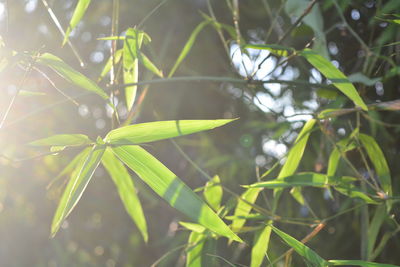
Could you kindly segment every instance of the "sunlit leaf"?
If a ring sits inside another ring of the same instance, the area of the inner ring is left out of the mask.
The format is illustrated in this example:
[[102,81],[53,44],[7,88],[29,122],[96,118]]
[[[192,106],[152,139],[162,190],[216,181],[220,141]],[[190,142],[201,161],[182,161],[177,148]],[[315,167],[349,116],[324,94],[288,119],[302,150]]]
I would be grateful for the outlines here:
[[309,49],[305,49],[299,53],[300,55],[306,58],[308,62],[312,65],[319,71],[328,79],[332,81],[333,85],[337,87],[340,91],[353,101],[358,106],[365,110],[368,110],[367,106],[361,98],[353,84],[349,81],[347,77],[328,60],[320,55]]
[[[113,63],[112,61],[112,57],[110,56],[103,69],[98,79],[98,82],[102,80],[110,71],[112,67]],[[123,49],[119,49],[115,52],[114,57],[114,64],[118,64],[121,59],[123,53]]]
[[348,108],[346,109],[327,109],[323,110],[318,114],[318,118],[320,119],[324,119],[336,117],[348,114],[357,110],[353,108]]
[[397,265],[387,264],[370,262],[358,260],[330,260],[327,262],[331,265],[336,266],[352,266],[371,267],[400,267]]
[[[238,202],[235,208],[234,215],[239,217],[242,216],[247,216],[250,212],[252,208],[251,204],[254,204],[262,188],[248,188],[241,196],[238,200]],[[231,226],[234,231],[238,231],[242,228],[246,221],[246,219],[241,219],[240,218],[233,220],[233,221]]]
[[371,204],[379,204],[379,203],[371,198],[367,195],[360,189],[351,184],[344,185],[344,184],[340,186],[335,186],[334,189],[340,193],[347,196],[351,198],[359,198],[365,201],[366,203]]
[[59,58],[49,53],[45,53],[38,57],[37,62],[42,65],[49,67],[52,69],[62,77],[69,82],[83,89],[90,91],[99,95],[104,99],[108,99],[109,98],[107,94],[94,82],[79,72],[75,70]]
[[187,120],[165,121],[161,121],[137,124],[127,126],[116,129],[108,133],[105,139],[107,143],[115,145],[118,144],[138,144],[156,141],[194,133],[212,129],[226,124],[232,121],[231,119],[223,119],[221,120]]
[[206,204],[184,183],[171,171],[159,161],[145,150],[138,146],[131,145],[129,146],[116,146],[112,147],[114,153],[146,183],[152,189],[172,206],[186,215],[195,222],[200,224],[212,231],[218,234],[237,241],[242,242],[240,238],[236,236],[214,211]]
[[283,46],[274,44],[247,44],[243,47],[245,48],[249,48],[261,50],[266,50],[277,56],[281,56],[286,57],[291,54],[295,51],[293,48]]
[[188,242],[188,246],[186,250],[186,257],[187,255],[186,262],[186,266],[189,267],[202,267],[202,253],[205,241],[205,236],[196,232],[192,232],[189,237]]
[[203,226],[199,224],[187,222],[184,222],[180,221],[179,224],[180,224],[187,229],[194,232],[198,233],[202,233],[204,232],[206,228]]
[[88,136],[81,134],[61,134],[59,135],[55,135],[45,138],[34,141],[29,143],[29,145],[36,146],[80,146],[90,144],[94,142],[90,140]]
[[91,179],[95,170],[99,164],[105,150],[106,146],[102,144],[96,144],[90,152],[88,156],[85,161],[81,161],[77,166],[71,177],[61,198],[52,222],[51,229],[51,235],[53,236],[56,234],[65,218],[69,215],[80,199],[87,186]]
[[338,181],[332,177],[328,177],[327,175],[319,173],[305,172],[307,173],[298,173],[290,176],[268,181],[256,183],[248,186],[252,188],[256,187],[269,188],[282,188],[298,186],[307,186],[320,187],[324,187],[328,185],[335,185]]
[[359,138],[365,149],[370,159],[373,164],[379,180],[384,191],[388,196],[392,196],[392,191],[391,178],[390,171],[387,162],[383,153],[381,149],[373,137],[369,136],[365,134],[359,134]]
[[72,30],[75,28],[82,18],[91,1],[92,0],[79,0],[79,1],[75,9],[72,17],[64,37],[63,44],[64,45],[67,43],[69,36]]
[[205,186],[203,194],[206,201],[209,205],[211,207],[217,212],[219,208],[221,203],[223,192],[220,179],[218,175],[215,175],[212,180],[208,181]]
[[102,163],[107,171],[110,175],[113,181],[117,188],[120,197],[123,203],[126,210],[137,226],[141,233],[145,242],[149,241],[148,240],[147,224],[140,201],[137,195],[135,187],[133,181],[124,165],[117,159],[109,147],[104,153],[102,160]]
[[24,90],[23,90],[19,90],[18,95],[21,96],[27,97],[34,96],[43,96],[47,94],[43,92],[30,91]]
[[324,267],[328,266],[327,262],[315,252],[311,249],[299,241],[287,234],[273,226],[271,226],[273,231],[287,244],[291,247],[300,255],[315,266],[319,266]]
[[181,52],[176,61],[171,69],[170,73],[169,73],[168,77],[172,77],[175,72],[178,68],[182,61],[183,61],[190,51],[198,35],[204,27],[208,25],[210,22],[207,20],[202,22],[194,29],[185,45]]
[[258,267],[262,265],[263,260],[266,255],[268,248],[270,239],[271,231],[272,228],[269,224],[273,222],[269,221],[268,221],[266,226],[255,233],[253,244],[251,251],[251,262],[250,267]]

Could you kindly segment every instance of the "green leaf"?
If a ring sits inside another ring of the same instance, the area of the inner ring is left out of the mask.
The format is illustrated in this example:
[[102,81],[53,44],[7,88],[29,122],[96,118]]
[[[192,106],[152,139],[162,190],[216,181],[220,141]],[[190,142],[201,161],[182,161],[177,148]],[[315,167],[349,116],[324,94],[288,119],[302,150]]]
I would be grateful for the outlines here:
[[133,181],[124,165],[117,159],[109,147],[104,153],[102,160],[102,163],[112,179],[117,188],[120,197],[122,201],[127,212],[135,223],[140,231],[142,235],[145,242],[149,241],[148,240],[147,224],[140,201],[137,195],[135,187]]
[[151,142],[175,137],[212,129],[219,127],[233,121],[232,119],[223,119],[221,120],[187,120],[165,121],[161,121],[138,124],[130,125],[113,130],[108,133],[105,139],[107,143],[115,145],[120,144],[138,144]]
[[371,267],[400,267],[397,265],[387,264],[370,262],[358,260],[330,260],[327,262],[331,265],[338,266],[352,266]]
[[[142,43],[143,39],[143,33],[133,28],[129,28],[126,32],[126,37],[124,42],[123,51],[123,73],[124,83],[138,83],[138,53]],[[125,91],[126,103],[128,110],[131,110],[133,106],[136,97],[137,85],[132,85],[134,86],[129,86],[125,87]]]
[[379,180],[384,191],[388,196],[392,196],[392,191],[391,178],[390,171],[387,162],[383,153],[379,146],[373,137],[359,133],[359,139],[365,148],[370,159],[373,164]]
[[180,224],[187,229],[194,232],[198,233],[202,233],[204,232],[206,228],[203,226],[199,224],[187,222],[184,222],[180,221],[179,224]]
[[207,20],[202,22],[194,29],[185,45],[177,59],[172,68],[168,76],[168,78],[172,77],[175,72],[178,68],[182,61],[183,61],[190,51],[198,35],[204,27],[208,25],[211,22]]
[[372,199],[367,195],[360,189],[356,188],[354,185],[350,184],[347,185],[335,186],[335,190],[342,194],[347,196],[351,198],[359,198],[365,201],[366,203],[371,204],[379,204],[379,203]]
[[323,110],[318,114],[318,118],[320,119],[324,119],[336,117],[348,114],[357,110],[353,108],[349,108],[347,109],[327,109]]
[[45,53],[38,57],[37,62],[42,65],[49,67],[52,69],[62,77],[69,82],[77,86],[86,90],[97,94],[104,99],[108,99],[109,98],[107,94],[94,82],[79,72],[75,70],[67,64],[61,59],[49,53]]
[[206,201],[209,205],[211,207],[217,212],[219,208],[221,203],[223,192],[219,176],[215,175],[212,180],[208,181],[205,186],[203,194]]
[[[241,196],[238,200],[234,213],[234,216],[247,216],[250,212],[252,210],[252,206],[249,204],[254,204],[258,196],[262,189],[260,188],[248,188]],[[247,220],[243,219],[237,218],[239,219],[234,219],[231,226],[234,231],[238,231],[242,228],[246,221]]]
[[32,96],[43,96],[47,94],[43,92],[41,92],[29,91],[25,90],[19,90],[18,93],[19,96],[29,97]]
[[34,141],[29,143],[29,145],[36,146],[78,146],[87,145],[93,143],[86,135],[80,134],[62,134],[58,135],[55,135],[45,138]]
[[282,231],[271,225],[273,231],[287,244],[291,247],[300,255],[315,266],[319,266],[323,267],[328,266],[327,262],[315,252],[311,249],[299,241],[287,234]]
[[376,78],[370,78],[366,76],[362,73],[361,72],[357,72],[357,73],[352,74],[348,76],[349,81],[353,83],[361,83],[368,86],[371,86],[376,85],[374,84],[382,79],[380,77]]
[[353,101],[353,102],[364,110],[368,110],[367,106],[361,98],[353,84],[349,81],[347,77],[328,60],[315,52],[309,49],[305,49],[299,53],[300,55],[306,58],[308,62],[312,65],[319,71],[328,79],[332,81],[333,85],[336,87],[344,94]]
[[351,150],[355,148],[355,144],[353,142],[352,143],[350,138],[345,138],[337,143],[335,148],[333,149],[329,158],[328,163],[327,175],[330,176],[334,176],[338,167],[341,155],[340,150],[343,154],[344,153]]
[[68,27],[66,31],[62,45],[64,46],[67,42],[70,34],[73,29],[75,28],[82,18],[89,5],[91,1],[92,0],[79,0],[79,1],[75,9],[72,17]]
[[218,234],[237,241],[242,242],[240,238],[236,236],[214,211],[206,204],[184,183],[172,172],[154,157],[141,147],[132,145],[128,146],[116,146],[111,148],[115,154],[145,182],[152,189],[172,206],[187,216],[195,222],[200,224],[212,231]]
[[248,48],[262,50],[266,50],[277,56],[281,56],[286,57],[291,54],[295,52],[295,49],[288,47],[283,46],[274,44],[247,44],[243,47],[246,48]]
[[257,187],[268,188],[282,188],[298,186],[307,186],[320,187],[324,187],[328,185],[333,185],[337,184],[336,178],[330,177],[324,174],[318,173],[308,172],[303,173],[298,173],[291,176],[281,178],[264,182],[260,182],[253,184],[248,187],[253,188]]
[[368,255],[372,255],[371,254],[375,246],[376,240],[380,229],[383,223],[387,216],[386,209],[386,205],[378,205],[376,209],[374,215],[370,224],[369,223],[368,232]]
[[54,237],[61,225],[65,218],[69,215],[80,199],[83,193],[91,179],[95,170],[99,164],[105,150],[106,146],[102,144],[97,144],[93,146],[93,147],[85,161],[81,161],[78,165],[73,173],[72,172],[71,178],[61,198],[52,222],[51,229],[51,235]]
[[[257,267],[261,266],[262,263],[268,249],[270,238],[271,233],[271,229],[272,229],[270,225],[268,225],[263,228],[257,231],[255,235],[251,252],[251,262],[250,267]],[[268,224],[273,222],[269,221]]]
[[188,242],[188,246],[186,250],[187,255],[186,262],[186,266],[189,267],[202,267],[202,253],[205,242],[205,237],[203,234],[195,233],[197,232],[192,232],[189,237]]
[[[99,82],[109,73],[111,69],[113,64],[112,59],[112,57],[110,56],[103,69],[98,79],[98,83]],[[118,64],[121,59],[123,53],[123,49],[119,49],[115,52],[114,57],[114,63],[117,64]]]

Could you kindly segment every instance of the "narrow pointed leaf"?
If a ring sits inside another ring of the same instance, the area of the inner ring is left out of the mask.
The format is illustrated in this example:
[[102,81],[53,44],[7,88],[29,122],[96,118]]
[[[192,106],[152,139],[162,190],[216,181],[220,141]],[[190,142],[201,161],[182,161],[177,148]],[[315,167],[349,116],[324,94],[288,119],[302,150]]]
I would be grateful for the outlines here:
[[205,186],[203,194],[206,201],[215,211],[219,211],[218,210],[220,206],[223,194],[223,190],[221,184],[220,179],[218,175],[215,175],[212,180],[208,181]]
[[[260,267],[266,254],[268,249],[270,238],[271,233],[271,229],[272,229],[270,225],[266,225],[263,229],[258,230],[255,235],[251,252],[251,262],[250,267]],[[270,220],[268,223],[272,223]]]
[[296,51],[292,48],[274,44],[247,44],[243,47],[246,48],[248,48],[262,50],[266,50],[277,56],[281,56],[286,57]]
[[330,260],[327,262],[331,265],[336,266],[352,266],[371,267],[399,267],[399,265],[397,265],[378,263],[370,262],[358,260]]
[[203,233],[206,229],[205,227],[199,224],[187,222],[184,222],[180,221],[179,224],[180,224],[187,229],[194,232],[199,233]]
[[386,207],[385,205],[381,205],[376,208],[374,215],[370,224],[369,223],[368,232],[368,255],[372,255],[371,254],[373,250],[374,249],[378,234],[383,223],[386,218],[387,214],[386,211]]
[[79,0],[79,1],[75,9],[72,17],[68,27],[65,34],[63,42],[63,46],[67,43],[69,36],[71,32],[77,25],[80,21],[85,13],[91,1],[92,0]]
[[392,191],[391,178],[390,171],[387,162],[383,153],[381,149],[375,140],[375,139],[370,136],[363,134],[359,134],[359,138],[361,142],[365,148],[370,159],[373,164],[379,180],[384,191],[388,196],[392,196]]
[[49,53],[46,53],[39,56],[37,62],[40,64],[51,68],[63,78],[76,86],[86,90],[97,94],[104,99],[109,99],[108,95],[94,82],[79,72],[75,70],[67,64],[61,59]]
[[80,146],[88,144],[93,143],[86,135],[80,134],[62,134],[58,135],[55,135],[45,138],[34,141],[29,143],[29,145],[36,146]]
[[80,199],[101,159],[106,147],[100,144],[101,145],[95,145],[89,154],[86,160],[77,165],[76,170],[72,174],[71,178],[61,198],[59,203],[55,214],[53,218],[51,229],[51,235],[53,236],[56,234],[65,218],[69,215]]
[[323,267],[328,266],[327,262],[315,252],[311,249],[299,241],[287,234],[273,226],[271,226],[273,231],[287,244],[291,247],[300,255],[308,261],[314,265]]
[[[234,216],[247,216],[250,212],[252,210],[252,206],[249,204],[254,204],[262,188],[248,188],[241,196],[237,204],[234,212]],[[234,231],[240,231],[240,230],[244,225],[247,219],[243,219],[239,218],[238,219],[234,219],[231,226]]]
[[186,262],[186,267],[202,267],[202,253],[205,241],[205,236],[196,232],[192,232],[189,237],[188,242],[188,247],[186,251],[187,255]]
[[115,145],[120,144],[138,144],[151,142],[175,137],[212,129],[226,124],[234,120],[177,120],[175,121],[161,121],[130,125],[113,130],[107,134],[105,139],[107,143]]
[[168,77],[172,77],[174,73],[175,73],[182,61],[183,61],[190,51],[198,35],[202,30],[205,26],[206,26],[211,22],[206,20],[202,22],[194,29],[185,45],[181,52],[176,61],[171,69],[170,73],[169,73]]
[[327,175],[319,173],[305,172],[307,173],[298,173],[294,175],[264,182],[260,182],[253,184],[248,187],[252,188],[256,187],[269,188],[283,188],[297,186],[307,186],[320,187],[324,187],[328,185],[335,185],[335,181],[329,179]]
[[240,238],[236,236],[214,211],[206,204],[184,183],[172,172],[158,160],[141,147],[131,145],[129,146],[118,146],[112,147],[115,154],[130,168],[152,189],[172,206],[187,216],[195,222],[200,224],[212,231],[220,235],[242,242]]
[[350,138],[345,138],[337,143],[337,146],[333,149],[329,158],[328,163],[327,175],[330,176],[334,176],[336,173],[341,155],[340,151],[342,151],[342,153],[344,153],[351,150],[355,148],[355,144],[353,142],[352,143]]
[[308,62],[312,65],[319,71],[328,79],[332,81],[333,85],[336,87],[344,94],[353,101],[356,105],[360,107],[364,110],[368,110],[367,106],[361,98],[353,84],[349,81],[347,77],[328,60],[322,56],[313,51],[309,49],[305,49],[299,53],[300,55],[306,58]]
[[148,240],[147,224],[139,198],[138,198],[134,184],[126,168],[120,161],[113,153],[110,148],[107,148],[104,154],[102,159],[102,163],[107,171],[111,177],[114,183],[117,188],[119,195],[122,201],[127,212],[135,223],[140,231],[142,235],[145,242],[149,241]]

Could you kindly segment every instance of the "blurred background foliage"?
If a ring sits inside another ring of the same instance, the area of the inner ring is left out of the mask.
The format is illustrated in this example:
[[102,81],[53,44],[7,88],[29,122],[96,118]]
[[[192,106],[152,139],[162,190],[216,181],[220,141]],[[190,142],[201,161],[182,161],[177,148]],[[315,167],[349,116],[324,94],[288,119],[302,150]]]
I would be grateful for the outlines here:
[[[41,152],[25,145],[30,141],[59,133],[83,133],[91,137],[104,136],[111,128],[110,112],[100,98],[85,95],[50,72],[46,72],[54,83],[68,95],[76,98],[77,105],[55,90],[39,72],[31,71],[23,90],[46,93],[40,96],[22,96],[18,98],[0,135],[0,266],[149,266],[167,252],[185,243],[189,232],[177,224],[183,217],[162,201],[135,177],[149,227],[150,239],[148,244],[144,244],[137,230],[121,204],[117,192],[101,166],[80,202],[55,238],[49,239],[50,223],[65,181],[60,180],[48,189],[45,188],[78,151],[71,150],[59,156],[36,156]],[[304,60],[297,57],[282,64],[282,58],[270,55],[254,76],[254,80],[303,80],[306,84],[261,84],[193,81],[151,84],[135,122],[181,119],[241,118],[230,125],[212,131],[178,139],[177,143],[198,165],[211,175],[218,174],[224,186],[239,194],[243,192],[241,185],[257,182],[257,177],[285,155],[305,121],[321,109],[352,107],[352,103],[331,88],[323,76]],[[281,44],[299,49],[311,45],[352,78],[366,104],[396,100],[400,95],[399,78],[400,44],[388,45],[400,40],[400,26],[384,19],[400,11],[400,0],[384,0],[320,1],[303,21],[291,29],[292,25],[310,3],[305,0],[240,0],[237,24],[244,42],[274,44],[289,30],[288,34]],[[6,47],[19,51],[44,51],[53,53],[92,79],[97,79],[110,53],[110,41],[96,40],[111,34],[112,0],[93,0],[86,15],[69,37],[85,64],[83,69],[68,46],[61,48],[62,38],[41,0],[2,0],[0,4],[0,32]],[[227,1],[211,1],[199,0],[141,0],[129,1],[121,0],[119,33],[138,24],[153,40],[144,50],[167,74],[193,30],[203,19],[202,12],[211,16],[210,7],[219,22],[234,26],[235,21]],[[245,53],[228,34],[225,47],[214,27],[208,26],[200,33],[191,51],[178,70],[175,76],[214,76],[247,79],[269,53],[250,49]],[[348,213],[333,220],[309,243],[322,257],[357,259],[360,253],[360,225],[357,211]],[[377,140],[387,158],[393,179],[394,196],[399,194],[399,112],[371,112],[361,119],[361,130]],[[162,141],[145,147],[193,188],[205,185],[204,177],[190,165],[170,141]],[[299,170],[326,170],[331,145],[320,132],[311,136]],[[335,195],[334,200],[327,199],[321,190],[305,189],[305,197],[313,211],[321,217],[327,217],[352,205],[352,201]],[[22,69],[15,67],[0,73],[0,115],[4,113],[24,73]],[[354,129],[356,116],[352,113],[325,122],[325,129],[335,141],[347,135]],[[231,247],[218,242],[218,254],[233,262],[248,265],[251,248],[235,244]],[[309,209],[296,203],[285,193],[277,213],[289,217],[310,217]],[[63,26],[67,26],[77,1],[47,1]],[[377,260],[388,263],[399,263],[400,238],[391,238]],[[162,262],[159,266],[183,266],[185,253],[178,250]],[[283,228],[299,239],[309,233],[306,227],[285,224]],[[272,259],[284,251],[281,241],[272,237],[275,249],[271,251]],[[123,118],[127,113],[122,94],[117,94],[118,108]],[[348,156],[364,172],[358,153]],[[152,79],[151,75],[143,68],[139,80]],[[392,216],[398,220],[399,208],[395,205]],[[393,226],[388,223],[382,229],[392,230]],[[106,89],[107,77],[100,84]],[[145,85],[139,87],[139,94],[144,91]],[[323,88],[308,83],[324,84]],[[225,193],[224,203],[231,197]]]

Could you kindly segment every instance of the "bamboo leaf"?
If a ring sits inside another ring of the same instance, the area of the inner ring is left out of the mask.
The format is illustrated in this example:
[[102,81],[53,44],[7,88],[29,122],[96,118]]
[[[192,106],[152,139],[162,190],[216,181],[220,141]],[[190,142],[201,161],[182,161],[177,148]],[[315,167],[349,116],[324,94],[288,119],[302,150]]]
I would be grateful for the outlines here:
[[381,205],[376,207],[376,209],[373,217],[368,229],[368,255],[372,255],[371,254],[375,246],[376,240],[380,229],[383,223],[387,216],[386,209],[386,205]]
[[345,138],[337,143],[336,145],[337,145],[332,151],[328,161],[328,165],[327,174],[329,176],[334,176],[338,167],[341,155],[340,151],[342,151],[342,153],[344,153],[351,150],[355,148],[355,144],[353,142],[352,143],[350,138]]
[[[252,206],[249,204],[254,204],[259,194],[260,191],[261,193],[262,188],[248,188],[241,196],[238,200],[238,202],[235,208],[234,215],[235,216],[247,216],[250,212],[252,210]],[[234,219],[231,226],[234,231],[238,231],[242,228],[246,221],[246,219],[242,219],[238,218]]]
[[218,234],[237,241],[242,242],[240,238],[236,236],[214,211],[206,204],[184,183],[172,172],[154,157],[141,147],[132,145],[128,146],[118,146],[112,147],[114,153],[148,185],[160,196],[172,206],[187,216],[195,222],[200,224],[212,231]]
[[[268,249],[270,238],[271,233],[271,229],[272,229],[270,225],[266,225],[263,229],[258,230],[255,235],[251,252],[251,262],[250,267],[260,267],[266,254]],[[269,221],[268,224],[272,223],[272,221]]]
[[273,180],[263,182],[259,182],[248,186],[251,188],[259,187],[266,188],[283,188],[297,186],[307,186],[320,187],[324,187],[328,185],[334,185],[338,183],[333,177],[329,177],[325,174],[309,172],[303,173],[298,173],[294,175]]
[[127,212],[135,223],[140,231],[142,235],[145,242],[149,241],[148,240],[147,224],[140,201],[137,195],[135,187],[133,181],[124,165],[115,156],[110,148],[107,148],[104,154],[102,159],[102,163],[112,179],[117,188],[120,197],[122,201]]
[[281,56],[286,57],[291,54],[295,52],[295,49],[288,47],[283,46],[274,44],[247,44],[243,47],[246,48],[248,48],[262,50],[266,50],[277,56]]
[[198,233],[202,233],[204,232],[206,228],[203,226],[199,224],[187,222],[184,222],[180,221],[179,224],[180,224],[187,229],[194,232]]
[[229,119],[224,119],[220,120],[187,120],[165,121],[161,121],[130,125],[113,130],[107,134],[105,140],[107,143],[115,145],[120,144],[138,144],[151,142],[175,137],[212,129],[219,127],[234,120]]
[[186,260],[186,266],[189,267],[202,267],[202,253],[205,242],[205,236],[202,234],[196,232],[192,232],[189,237],[188,242],[188,247],[186,250],[187,257]]
[[31,91],[23,90],[19,90],[18,95],[21,96],[25,97],[38,96],[44,96],[47,94],[43,92]]
[[352,266],[371,267],[400,267],[397,265],[387,264],[370,262],[358,260],[330,260],[327,262],[331,265],[338,266]]
[[101,159],[105,150],[105,145],[101,144],[97,144],[93,146],[93,147],[85,161],[81,161],[78,165],[73,173],[69,182],[61,198],[52,222],[51,229],[51,234],[53,238],[56,234],[65,218],[69,215],[80,199]]
[[217,212],[220,206],[223,194],[223,188],[222,190],[220,179],[218,175],[215,175],[212,180],[208,181],[205,186],[203,194],[206,201],[209,205],[211,207]]
[[315,266],[319,266],[323,267],[328,266],[328,263],[314,251],[302,243],[291,236],[271,225],[272,230],[287,244],[291,247],[300,255]]
[[67,43],[69,36],[71,32],[77,25],[80,21],[85,13],[91,1],[92,0],[79,0],[79,1],[75,9],[72,17],[68,27],[65,34],[63,42],[63,46]]
[[34,141],[29,143],[29,145],[36,146],[80,146],[90,144],[94,142],[90,140],[88,136],[81,134],[61,134],[59,135],[55,135],[45,138]]
[[172,77],[175,72],[178,68],[182,61],[183,61],[190,51],[198,35],[204,27],[208,25],[211,22],[207,20],[202,22],[194,29],[185,45],[177,59],[172,68],[168,76],[168,78]]
[[365,148],[370,159],[373,164],[379,180],[384,191],[388,196],[392,196],[392,191],[391,178],[390,171],[387,162],[383,153],[379,146],[373,137],[360,133],[359,138],[361,142]]
[[63,78],[69,82],[81,88],[86,90],[97,94],[104,99],[109,99],[108,95],[94,82],[79,72],[75,70],[67,64],[61,59],[49,53],[45,53],[38,57],[37,62],[42,65],[49,67],[52,69]]
[[319,71],[328,79],[332,81],[333,85],[336,87],[344,94],[353,101],[356,105],[360,107],[364,110],[368,110],[367,106],[361,98],[353,84],[349,81],[347,77],[328,60],[315,52],[309,49],[305,49],[299,53],[300,55],[306,58],[308,62],[312,65]]

